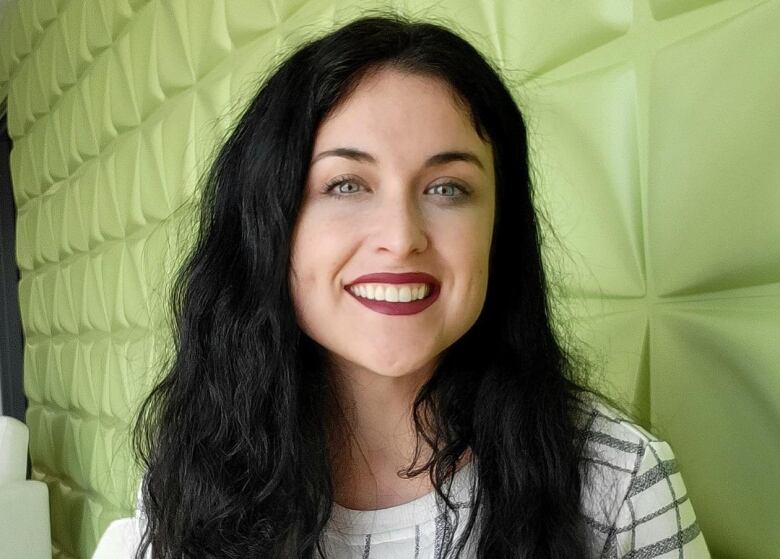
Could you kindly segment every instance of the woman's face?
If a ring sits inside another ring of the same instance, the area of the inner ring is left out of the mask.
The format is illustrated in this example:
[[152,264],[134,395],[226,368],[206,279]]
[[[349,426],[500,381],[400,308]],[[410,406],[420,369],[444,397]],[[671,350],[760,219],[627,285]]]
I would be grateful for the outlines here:
[[[342,370],[396,377],[433,372],[441,353],[470,329],[480,314],[486,297],[489,257],[494,217],[495,184],[492,147],[480,139],[465,112],[457,106],[444,82],[385,68],[373,76],[367,77],[347,100],[318,129],[302,204],[293,236],[290,285],[298,323],[308,336],[325,348],[332,363]],[[411,272],[428,274],[433,278],[381,277],[354,283],[363,275],[381,273],[398,274]],[[402,302],[418,293],[420,283],[432,294],[416,302]],[[350,285],[363,292],[351,293]]]

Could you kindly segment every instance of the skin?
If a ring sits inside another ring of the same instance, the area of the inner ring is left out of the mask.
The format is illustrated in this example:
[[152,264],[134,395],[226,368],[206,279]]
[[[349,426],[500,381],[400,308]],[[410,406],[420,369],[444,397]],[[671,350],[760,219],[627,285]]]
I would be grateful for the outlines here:
[[[290,284],[297,319],[303,331],[326,350],[329,371],[350,428],[350,441],[333,453],[337,504],[357,510],[370,510],[402,504],[433,490],[428,477],[400,478],[397,471],[410,464],[416,442],[410,411],[417,390],[433,373],[444,351],[472,327],[485,304],[495,205],[495,182],[492,147],[480,139],[464,109],[456,102],[448,85],[437,79],[386,68],[364,78],[350,97],[330,114],[317,131],[306,187],[293,237]],[[386,315],[367,308],[343,288],[363,273],[425,271],[441,280],[441,295],[428,309],[413,315]],[[447,151],[473,152],[483,167],[464,161],[452,161],[429,167],[424,164],[431,155]],[[376,162],[360,161],[337,155],[318,157],[323,152],[344,146],[369,153]],[[326,182],[347,173],[349,180],[326,193]]]

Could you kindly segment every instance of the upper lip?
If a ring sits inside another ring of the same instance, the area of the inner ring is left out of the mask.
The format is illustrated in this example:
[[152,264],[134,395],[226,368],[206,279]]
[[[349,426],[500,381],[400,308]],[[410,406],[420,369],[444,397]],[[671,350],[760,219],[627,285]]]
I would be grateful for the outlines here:
[[436,285],[440,282],[433,276],[423,272],[415,272],[397,273],[384,272],[380,273],[373,273],[360,276],[347,285],[347,287],[360,283],[388,283],[393,284],[416,283],[423,283]]

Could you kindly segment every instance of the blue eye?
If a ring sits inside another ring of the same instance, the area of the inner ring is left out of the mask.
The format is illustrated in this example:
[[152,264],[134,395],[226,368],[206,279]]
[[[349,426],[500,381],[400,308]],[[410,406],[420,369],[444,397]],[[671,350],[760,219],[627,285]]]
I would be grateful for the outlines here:
[[[357,194],[362,186],[358,181],[351,177],[347,176],[340,176],[333,179],[326,184],[323,193],[330,194],[338,198],[344,198],[351,194]],[[453,182],[447,182],[434,185],[428,190],[444,189],[439,191],[441,197],[453,201],[469,196],[469,191],[465,187]],[[346,190],[342,189],[342,187],[351,185],[352,189]]]
[[[431,188],[435,189],[443,187],[452,189],[453,194],[449,195],[445,195],[445,197],[453,198],[457,198],[465,195],[466,191],[460,186],[454,183],[440,183],[442,184],[435,185]],[[460,191],[459,195],[455,190],[456,188],[459,192]]]
[[349,177],[340,176],[335,178],[328,182],[325,186],[324,193],[331,193],[334,189],[338,189],[338,193],[336,196],[344,195],[353,193],[358,191],[356,189],[349,191],[341,190],[341,186],[346,185],[352,185],[359,188],[358,182],[353,179]]

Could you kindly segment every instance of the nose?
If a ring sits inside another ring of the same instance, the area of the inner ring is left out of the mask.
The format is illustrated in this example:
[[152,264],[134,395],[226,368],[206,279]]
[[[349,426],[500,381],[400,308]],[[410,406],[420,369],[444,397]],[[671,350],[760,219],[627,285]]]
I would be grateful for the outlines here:
[[380,213],[377,217],[375,242],[377,250],[384,250],[395,254],[399,257],[404,257],[415,252],[422,252],[427,248],[429,241],[425,221],[417,204],[407,196],[391,196],[383,202]]

